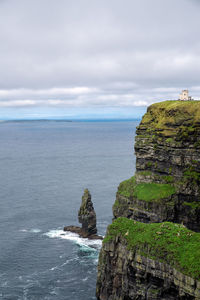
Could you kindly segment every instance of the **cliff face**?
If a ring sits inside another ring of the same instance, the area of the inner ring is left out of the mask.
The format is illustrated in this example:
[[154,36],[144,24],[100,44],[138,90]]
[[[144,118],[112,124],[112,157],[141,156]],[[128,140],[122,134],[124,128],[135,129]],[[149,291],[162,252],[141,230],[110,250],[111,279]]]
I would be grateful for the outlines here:
[[97,300],[161,299],[165,300],[170,299],[200,299],[200,233],[200,203],[200,101],[167,101],[151,105],[148,109],[136,131],[137,135],[135,140],[136,170],[135,176],[123,182],[119,185],[113,209],[114,220],[108,229],[99,258],[97,288]]
[[189,228],[196,231],[200,231],[200,101],[195,101],[189,102],[167,101],[150,106],[136,131],[137,135],[135,141],[136,167],[135,177],[121,184],[119,187],[115,203],[113,207],[113,213],[115,218],[124,216],[144,222],[157,222],[170,221],[184,224]]
[[108,228],[107,235],[100,254],[99,261],[97,288],[97,298],[101,300],[129,300],[133,299],[148,300],[172,300],[200,299],[200,281],[196,279],[200,277],[200,262],[199,258],[200,252],[199,246],[200,242],[200,234],[187,230],[184,226],[171,223],[153,224],[147,225],[123,218],[119,218]]

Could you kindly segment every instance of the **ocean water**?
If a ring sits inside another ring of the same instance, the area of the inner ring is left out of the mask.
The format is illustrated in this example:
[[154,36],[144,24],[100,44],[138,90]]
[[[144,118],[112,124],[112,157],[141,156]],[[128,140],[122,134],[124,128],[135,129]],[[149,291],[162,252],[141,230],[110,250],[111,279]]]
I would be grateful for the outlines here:
[[134,121],[122,122],[32,122],[10,122],[0,123],[0,299],[15,300],[19,299],[38,300],[42,299],[57,300],[86,300],[95,299],[95,290],[97,263],[101,242],[82,239],[71,233],[64,233],[62,229],[64,225],[78,225],[77,214],[81,201],[82,192],[86,187],[90,190],[97,216],[99,234],[104,235],[107,227],[112,218],[112,206],[114,202],[118,184],[133,175],[135,169],[134,146],[134,140],[135,130],[138,123]]

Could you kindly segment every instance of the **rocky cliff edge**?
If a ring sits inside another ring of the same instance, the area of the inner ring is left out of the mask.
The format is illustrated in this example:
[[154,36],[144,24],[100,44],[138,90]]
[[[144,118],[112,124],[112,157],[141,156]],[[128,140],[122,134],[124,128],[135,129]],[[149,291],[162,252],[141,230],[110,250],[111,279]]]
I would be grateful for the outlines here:
[[157,222],[170,221],[178,223],[182,223],[192,230],[200,231],[200,101],[167,101],[151,105],[144,116],[136,132],[135,144],[136,164],[136,172],[134,177],[120,184],[117,194],[116,201],[113,207],[113,213],[115,218],[123,216],[143,222]]
[[97,285],[97,299],[104,300],[129,300],[133,299],[156,300],[160,299],[167,300],[195,300],[200,299],[200,232],[200,183],[200,101],[168,101],[157,103],[150,106],[137,129],[135,142],[136,168],[135,176],[123,182],[119,186],[113,207],[114,223],[109,226],[99,258]]

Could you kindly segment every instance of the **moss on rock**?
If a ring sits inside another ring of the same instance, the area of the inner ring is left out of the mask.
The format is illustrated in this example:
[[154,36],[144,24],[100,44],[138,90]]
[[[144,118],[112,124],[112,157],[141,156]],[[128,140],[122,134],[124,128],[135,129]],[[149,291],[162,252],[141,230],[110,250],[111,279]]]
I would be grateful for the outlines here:
[[142,255],[168,264],[184,274],[199,280],[200,278],[200,233],[195,233],[184,226],[180,224],[176,224],[169,222],[145,224],[121,217],[115,220],[108,228],[106,236],[103,241],[104,244],[112,240],[116,239],[116,237],[120,235],[126,240],[128,249],[136,252]]
[[[170,135],[172,135],[170,128],[171,125],[181,125],[196,124],[200,122],[200,101],[163,101],[165,102],[156,103],[150,106],[147,111],[142,120],[141,125],[145,125],[150,124],[150,129],[167,130],[163,133],[167,136],[170,130]],[[193,132],[196,129],[192,128]]]

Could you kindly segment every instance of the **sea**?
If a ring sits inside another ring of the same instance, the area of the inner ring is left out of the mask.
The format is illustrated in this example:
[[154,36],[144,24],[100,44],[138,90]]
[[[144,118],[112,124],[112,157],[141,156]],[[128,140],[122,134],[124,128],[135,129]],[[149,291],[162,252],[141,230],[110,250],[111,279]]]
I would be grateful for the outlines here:
[[72,233],[65,233],[62,228],[66,225],[78,225],[77,213],[81,203],[81,198],[85,188],[89,189],[97,216],[98,234],[105,236],[107,226],[112,222],[112,206],[115,200],[117,188],[120,182],[133,176],[135,169],[134,142],[135,130],[140,121],[90,122],[69,122],[61,121],[13,121],[0,123],[0,299],[7,300],[89,300],[96,299],[95,294],[98,257],[102,241],[83,239]]

